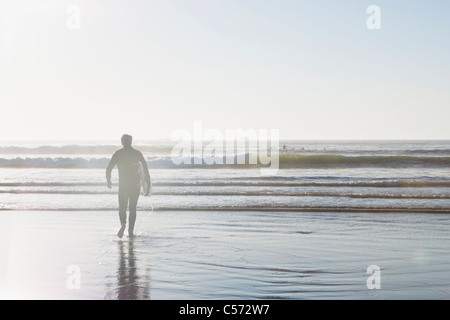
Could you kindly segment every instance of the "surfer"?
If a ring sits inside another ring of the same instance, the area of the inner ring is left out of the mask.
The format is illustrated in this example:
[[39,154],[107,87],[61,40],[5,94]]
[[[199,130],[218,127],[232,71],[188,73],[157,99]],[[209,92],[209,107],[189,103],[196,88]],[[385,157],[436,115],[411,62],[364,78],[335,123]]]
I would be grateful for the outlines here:
[[[126,227],[126,216],[127,206],[129,209],[129,224],[128,228],[129,238],[133,237],[134,228],[136,217],[136,210],[141,188],[139,169],[139,163],[141,163],[144,170],[145,178],[147,185],[150,185],[150,177],[148,167],[144,157],[141,152],[133,148],[132,147],[132,136],[125,134],[121,137],[121,142],[124,147],[114,153],[107,167],[106,171],[107,187],[112,188],[111,175],[112,169],[117,165],[119,173],[119,189],[118,193],[119,209],[119,215],[121,227],[117,235],[121,239],[123,235]],[[146,197],[150,191],[148,189],[147,192]]]

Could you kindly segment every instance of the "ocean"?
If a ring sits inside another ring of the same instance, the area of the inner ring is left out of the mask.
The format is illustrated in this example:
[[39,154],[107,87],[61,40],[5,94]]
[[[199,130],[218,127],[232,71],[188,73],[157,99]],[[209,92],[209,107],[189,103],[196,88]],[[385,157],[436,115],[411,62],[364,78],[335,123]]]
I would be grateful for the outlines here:
[[[171,152],[174,144],[158,142],[138,143],[135,148],[142,151],[148,163],[152,179],[153,193],[150,201],[140,202],[140,208],[147,211],[152,205],[155,210],[275,210],[314,211],[413,212],[450,212],[450,141],[281,141],[279,153],[279,170],[274,175],[262,175],[259,164],[205,164],[205,158],[201,164],[176,164]],[[0,210],[111,210],[117,207],[115,196],[117,189],[107,190],[105,182],[105,169],[112,154],[119,146],[107,142],[78,144],[49,142],[45,144],[28,143],[0,145]],[[113,174],[117,187],[117,170]]]
[[[112,173],[113,189],[106,188],[105,170],[112,153],[120,147],[116,142],[10,142],[0,145],[0,239],[0,298],[7,299],[339,299],[450,299],[450,293],[450,214],[450,141],[280,141],[279,170],[270,175],[262,174],[263,165],[246,163],[222,165],[204,161],[185,161],[182,166],[172,155],[173,143],[158,141],[136,142],[135,148],[142,151],[149,166],[153,188],[151,197],[140,196],[134,239],[118,238],[117,168]],[[243,156],[247,159],[254,150],[242,155],[228,154],[224,156]]]

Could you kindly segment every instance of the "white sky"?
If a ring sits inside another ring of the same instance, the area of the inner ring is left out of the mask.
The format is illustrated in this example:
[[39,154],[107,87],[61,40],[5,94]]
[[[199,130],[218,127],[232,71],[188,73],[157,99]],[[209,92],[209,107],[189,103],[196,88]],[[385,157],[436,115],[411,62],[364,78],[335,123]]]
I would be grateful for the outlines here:
[[[202,121],[204,129],[280,129],[280,139],[450,139],[450,40],[450,1],[352,0],[166,0],[94,0],[48,1],[0,0],[0,107],[1,111],[0,140],[40,139],[77,140],[119,139],[123,132],[129,133],[139,140],[167,138],[178,128],[193,130],[194,121]],[[381,30],[368,30],[366,8],[373,3],[381,8]],[[80,29],[70,30],[66,22],[73,17],[67,10],[71,4],[80,7]]]

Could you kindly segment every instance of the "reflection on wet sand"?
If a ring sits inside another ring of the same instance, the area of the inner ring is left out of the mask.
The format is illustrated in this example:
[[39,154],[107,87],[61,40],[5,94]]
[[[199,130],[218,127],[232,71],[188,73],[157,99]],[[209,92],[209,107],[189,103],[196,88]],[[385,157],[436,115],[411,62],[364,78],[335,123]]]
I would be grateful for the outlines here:
[[147,269],[143,271],[138,269],[139,258],[135,251],[136,244],[134,239],[129,241],[118,241],[118,267],[116,277],[116,283],[112,284],[113,288],[108,291],[106,298],[110,299],[127,300],[137,300],[150,299],[150,270]]

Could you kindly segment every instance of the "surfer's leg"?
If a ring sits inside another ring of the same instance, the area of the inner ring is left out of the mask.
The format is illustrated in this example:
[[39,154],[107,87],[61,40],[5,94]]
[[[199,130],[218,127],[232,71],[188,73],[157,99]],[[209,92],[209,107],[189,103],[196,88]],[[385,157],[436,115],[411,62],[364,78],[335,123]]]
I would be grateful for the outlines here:
[[120,238],[122,238],[126,225],[126,212],[128,204],[129,198],[128,191],[124,188],[119,188],[118,199],[119,197],[119,217],[121,225],[121,227],[117,235]]
[[140,188],[136,188],[136,189],[131,191],[129,205],[129,229],[128,227],[129,236],[132,237],[133,235],[136,218],[137,207],[137,203],[139,198],[140,192]]

